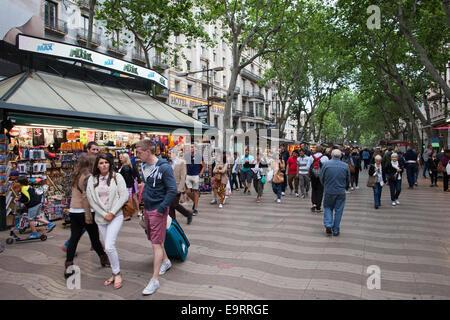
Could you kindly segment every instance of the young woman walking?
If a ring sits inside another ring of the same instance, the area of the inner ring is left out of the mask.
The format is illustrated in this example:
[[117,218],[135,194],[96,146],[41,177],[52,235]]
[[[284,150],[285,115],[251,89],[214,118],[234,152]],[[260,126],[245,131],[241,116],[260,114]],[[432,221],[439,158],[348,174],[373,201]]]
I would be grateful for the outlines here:
[[71,202],[70,204],[71,236],[68,245],[66,255],[65,270],[64,274],[67,279],[72,273],[67,273],[67,268],[72,265],[78,243],[85,229],[88,233],[91,242],[91,246],[100,258],[100,264],[104,267],[109,265],[109,260],[103,248],[99,238],[99,232],[98,227],[94,219],[95,213],[92,212],[87,197],[86,190],[88,179],[90,178],[96,158],[94,154],[83,153],[78,160],[76,167],[72,176]]
[[385,173],[386,179],[389,184],[391,197],[392,205],[393,206],[399,205],[400,203],[398,199],[401,192],[402,179],[402,175],[404,168],[398,160],[399,158],[397,153],[393,153],[391,156],[391,161],[386,165],[385,169]]
[[114,289],[118,289],[122,287],[122,278],[120,272],[120,266],[118,254],[115,245],[116,240],[123,223],[123,216],[122,207],[127,202],[129,195],[125,181],[121,175],[114,172],[114,168],[108,157],[102,154],[98,156],[94,165],[93,174],[88,180],[87,189],[87,196],[90,206],[95,210],[95,222],[97,223],[105,244],[105,249],[111,265],[112,271],[112,277],[105,281],[104,285],[107,286],[114,283]]
[[369,173],[368,171],[369,176],[376,176],[377,178],[375,186],[373,187],[374,195],[374,205],[375,209],[378,209],[381,204],[381,195],[383,186],[386,182],[386,176],[381,164],[382,158],[380,155],[376,155],[374,159],[375,163],[370,165],[369,168]]
[[[224,154],[222,161],[223,162],[216,162],[216,165],[213,171],[214,175],[216,192],[220,199],[219,202],[219,208],[223,208],[223,206],[225,198],[226,190],[226,186],[228,181],[227,168],[226,157]],[[217,161],[219,156],[219,154],[216,158]]]

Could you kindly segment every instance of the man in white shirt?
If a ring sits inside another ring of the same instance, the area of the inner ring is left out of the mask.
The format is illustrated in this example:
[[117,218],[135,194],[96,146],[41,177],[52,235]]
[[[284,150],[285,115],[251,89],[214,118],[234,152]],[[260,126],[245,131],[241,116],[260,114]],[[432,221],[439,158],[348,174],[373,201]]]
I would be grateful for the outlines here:
[[312,161],[312,157],[305,155],[305,151],[301,148],[299,151],[299,157],[297,158],[298,168],[298,176],[301,193],[301,198],[309,197],[308,196],[308,194],[310,186],[310,174],[309,169],[311,165]]

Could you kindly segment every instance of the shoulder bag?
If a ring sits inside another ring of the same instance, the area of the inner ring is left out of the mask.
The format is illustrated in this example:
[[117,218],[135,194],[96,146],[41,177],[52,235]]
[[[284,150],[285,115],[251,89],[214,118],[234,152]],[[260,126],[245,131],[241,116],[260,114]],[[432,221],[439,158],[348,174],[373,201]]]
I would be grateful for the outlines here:
[[368,187],[375,187],[376,184],[378,179],[378,175],[372,176],[374,175],[370,175],[368,179],[367,186]]

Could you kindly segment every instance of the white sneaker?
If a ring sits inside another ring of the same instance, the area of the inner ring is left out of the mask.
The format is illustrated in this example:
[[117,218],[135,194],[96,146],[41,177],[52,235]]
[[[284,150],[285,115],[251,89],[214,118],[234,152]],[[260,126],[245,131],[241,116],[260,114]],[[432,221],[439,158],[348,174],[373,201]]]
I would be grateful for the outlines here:
[[351,187],[351,190],[354,191],[354,187]]
[[217,202],[217,200],[216,199],[212,199],[210,203],[211,204],[216,204]]
[[172,265],[170,260],[169,259],[166,263],[165,261],[162,262],[160,270],[159,275],[163,275],[170,269]]
[[355,189],[358,190],[359,190],[359,186],[356,186]]
[[143,290],[142,294],[145,295],[150,295],[154,293],[160,286],[160,284],[158,280],[155,280],[152,278],[145,289]]
[[222,209],[223,207],[223,205],[221,204],[219,204],[219,209]]
[[396,206],[396,202],[394,200],[392,203],[392,206]]
[[396,204],[399,205],[400,204],[399,200],[396,200]]
[[299,197],[299,195],[300,194],[296,193],[296,197]]
[[351,192],[346,190],[345,192],[346,194],[350,194]]
[[281,203],[281,200],[279,199],[276,200],[277,203]]
[[285,196],[285,192],[282,192],[282,196]]

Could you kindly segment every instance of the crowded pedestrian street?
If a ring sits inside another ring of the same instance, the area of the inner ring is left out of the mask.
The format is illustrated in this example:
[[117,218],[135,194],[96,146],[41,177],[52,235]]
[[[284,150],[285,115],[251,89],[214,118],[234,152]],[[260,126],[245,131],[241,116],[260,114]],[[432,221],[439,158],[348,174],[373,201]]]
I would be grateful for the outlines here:
[[[136,216],[124,223],[116,243],[121,262],[123,286],[119,291],[105,286],[103,282],[110,273],[110,268],[101,268],[87,236],[80,239],[74,264],[79,266],[81,274],[81,289],[69,290],[63,275],[66,255],[60,248],[70,234],[70,229],[64,229],[60,220],[45,242],[40,241],[4,245],[9,232],[0,232],[0,243],[6,247],[0,255],[0,299],[94,299],[117,300],[125,299],[164,300],[209,300],[352,299],[388,299],[429,300],[450,298],[450,237],[449,194],[440,188],[429,188],[429,180],[419,178],[417,189],[404,189],[399,206],[391,206],[388,189],[382,194],[380,209],[374,210],[372,188],[366,187],[368,171],[362,171],[360,181],[360,188],[348,194],[339,236],[327,236],[323,224],[323,214],[310,211],[311,200],[297,197],[287,191],[280,204],[275,201],[270,185],[266,185],[261,202],[257,203],[253,187],[251,196],[236,190],[226,201],[222,209],[210,204],[212,193],[201,193],[197,214],[190,225],[186,225],[186,218],[178,214],[177,219],[190,241],[189,254],[184,262],[172,260],[172,268],[160,278],[161,288],[154,294],[146,297],[141,294],[152,272],[153,256],[151,246]],[[379,288],[369,288],[370,266],[379,266],[380,274]],[[191,207],[191,201],[184,206]]]

